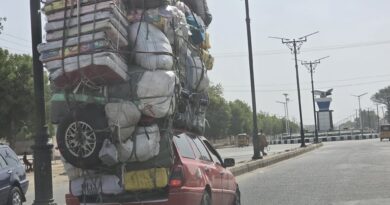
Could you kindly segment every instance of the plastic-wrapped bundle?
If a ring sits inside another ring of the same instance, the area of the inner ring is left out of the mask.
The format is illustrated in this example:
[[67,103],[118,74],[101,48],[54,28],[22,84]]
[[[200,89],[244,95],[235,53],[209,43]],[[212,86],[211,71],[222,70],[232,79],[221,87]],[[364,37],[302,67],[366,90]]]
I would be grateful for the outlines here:
[[160,146],[159,141],[160,143],[160,134],[159,127],[155,124],[148,127],[144,127],[138,126],[136,132],[132,138],[127,140],[125,143],[121,143],[117,144],[117,148],[119,152],[119,160],[122,162],[143,162],[148,160],[158,155],[159,154]]
[[204,65],[200,57],[195,55],[196,56],[191,56],[197,53],[193,52],[192,54],[190,50],[188,50],[186,60],[185,72],[186,72],[186,82],[188,89],[194,90],[200,92],[204,91],[209,88],[210,81],[207,75],[207,72],[205,68],[204,70]]
[[93,170],[82,170],[82,169],[75,167],[72,164],[68,163],[61,155],[61,160],[63,164],[65,171],[69,179],[69,180],[73,180],[79,178],[83,175],[83,171],[84,171],[84,173],[88,175],[92,175],[96,173],[97,172]]
[[135,63],[140,66],[149,70],[163,69],[166,70],[172,70],[173,66],[173,59],[172,48],[165,34],[156,27],[154,25],[143,22],[139,22],[131,25],[129,31],[130,42],[133,46],[135,54]]
[[[165,6],[154,9],[150,9],[145,11],[140,9],[130,11],[128,15],[128,20],[131,22],[136,22],[143,21],[152,24],[164,32],[168,39],[172,46],[173,45],[178,44],[182,44],[183,39],[187,39],[189,34],[189,29],[187,25],[185,14],[175,6]],[[143,18],[141,17],[144,13]]]
[[104,164],[108,166],[112,166],[118,163],[118,152],[116,148],[112,143],[110,140],[106,139],[105,140],[101,149],[99,153],[99,157],[100,159],[103,163]]
[[212,16],[210,12],[208,7],[207,0],[182,0],[188,7],[202,18],[206,25],[207,26],[211,23],[212,19]]
[[139,103],[138,107],[143,114],[155,118],[161,118],[173,114],[175,107],[175,89],[177,84],[179,83],[174,72],[170,71],[162,71],[157,71],[151,72],[149,71],[145,72],[138,83],[137,88],[137,95],[139,99]]
[[108,119],[108,124],[112,127],[117,127],[119,132],[118,134],[120,138],[121,141],[124,142],[130,138],[134,131],[136,126],[139,121],[141,117],[141,114],[136,105],[135,105],[131,102],[122,102],[120,103],[110,103],[106,104],[105,109],[106,115]]

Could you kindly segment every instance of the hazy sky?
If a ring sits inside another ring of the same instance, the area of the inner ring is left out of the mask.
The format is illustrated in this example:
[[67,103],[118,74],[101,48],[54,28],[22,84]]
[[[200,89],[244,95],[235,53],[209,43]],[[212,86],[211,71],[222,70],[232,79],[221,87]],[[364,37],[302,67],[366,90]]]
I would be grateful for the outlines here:
[[[384,0],[250,0],[251,19],[254,56],[255,77],[257,93],[257,106],[259,110],[280,116],[284,115],[283,106],[274,101],[285,99],[282,93],[289,93],[292,101],[289,105],[290,116],[298,120],[298,104],[293,56],[285,45],[278,40],[268,38],[268,36],[276,36],[290,38],[296,38],[315,31],[320,31],[318,35],[311,36],[302,47],[302,51],[298,58],[304,60],[312,60],[325,56],[331,56],[319,65],[315,74],[315,87],[319,89],[334,88],[333,101],[331,107],[334,111],[334,122],[336,123],[354,114],[358,106],[358,100],[350,95],[355,94],[370,93],[362,98],[362,108],[375,108],[370,98],[376,91],[390,84],[390,64],[388,60],[390,56],[390,1]],[[209,0],[209,5],[214,18],[209,30],[212,42],[212,53],[216,56],[215,68],[209,73],[213,83],[221,83],[225,90],[225,97],[229,100],[240,99],[251,103],[245,20],[245,5],[243,0]],[[1,0],[0,15],[8,18],[3,35],[0,35],[0,46],[7,48],[16,53],[31,53],[30,49],[29,0]],[[300,74],[304,124],[313,124],[313,116],[310,85],[310,76],[305,67],[299,66]]]

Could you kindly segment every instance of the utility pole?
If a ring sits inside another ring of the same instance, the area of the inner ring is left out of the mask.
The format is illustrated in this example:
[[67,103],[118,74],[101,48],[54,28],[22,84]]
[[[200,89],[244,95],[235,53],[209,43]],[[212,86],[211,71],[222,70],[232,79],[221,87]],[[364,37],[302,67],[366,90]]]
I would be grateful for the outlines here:
[[369,93],[362,93],[364,94],[357,95],[353,95],[351,96],[357,97],[359,105],[360,122],[361,136],[363,136],[363,122],[362,115],[361,104],[361,100],[360,102],[361,97]]
[[307,37],[319,33],[318,31],[304,36],[297,39],[291,39],[276,37],[269,37],[281,40],[282,40],[282,43],[287,45],[287,47],[291,50],[294,55],[295,63],[296,79],[297,83],[298,101],[299,106],[300,124],[301,145],[301,147],[306,147],[305,143],[305,139],[303,123],[302,110],[301,99],[300,88],[299,77],[298,62],[297,55],[300,51],[300,49],[304,42],[307,42]]
[[288,135],[288,123],[287,116],[287,112],[286,105],[287,107],[287,102],[277,101],[276,102],[276,103],[283,104],[284,108],[285,115],[284,119],[285,117],[285,123],[286,135]]
[[314,143],[318,143],[318,129],[317,122],[316,109],[314,91],[314,86],[313,73],[314,73],[317,66],[317,65],[321,63],[321,59],[322,60],[330,57],[328,56],[312,61],[302,61],[301,64],[305,66],[308,70],[311,76],[312,97],[313,108],[314,116],[315,134],[315,136]]
[[248,43],[249,63],[250,73],[251,87],[252,99],[253,119],[253,142],[254,154],[252,158],[252,159],[256,160],[257,159],[262,159],[262,157],[260,154],[259,138],[258,133],[257,117],[256,100],[256,95],[254,77],[253,60],[252,43],[251,32],[250,19],[249,8],[249,4],[248,0],[245,0],[246,15],[247,35]]
[[290,128],[289,115],[288,107],[288,103],[290,99],[288,98],[288,94],[286,93],[282,94],[285,96],[286,108],[286,114],[287,124],[288,132],[287,130],[288,135],[290,138],[291,140],[291,132]]
[[48,139],[49,137],[45,117],[44,85],[44,73],[43,66],[39,59],[39,55],[37,47],[42,41],[41,12],[40,13],[41,5],[41,1],[34,0],[30,0],[31,29],[32,37],[33,70],[34,80],[34,90],[36,111],[35,142],[32,147],[33,149],[34,161],[33,159],[34,167],[35,199],[32,205],[55,205],[53,197],[52,176],[52,171],[51,162],[53,145],[49,143]]
[[367,108],[367,111],[368,115],[367,113],[368,121],[368,128],[371,129],[371,121],[370,112],[370,108]]

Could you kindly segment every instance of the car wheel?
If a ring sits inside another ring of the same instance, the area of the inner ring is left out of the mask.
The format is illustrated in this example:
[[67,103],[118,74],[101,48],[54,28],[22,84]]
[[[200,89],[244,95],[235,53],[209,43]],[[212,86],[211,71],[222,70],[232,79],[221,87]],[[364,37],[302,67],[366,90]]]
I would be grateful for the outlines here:
[[22,193],[20,189],[21,188],[15,187],[14,186],[11,190],[10,195],[9,193],[8,201],[7,205],[22,205]]
[[238,186],[235,194],[235,196],[234,205],[241,205],[241,194],[239,188],[238,190]]
[[73,166],[86,169],[86,168],[90,169],[100,165],[99,153],[104,141],[109,135],[109,131],[107,122],[104,111],[96,106],[88,106],[83,108],[79,109],[65,117],[59,125],[58,128],[56,137],[59,151],[66,161],[73,165]]
[[211,198],[210,194],[206,191],[205,191],[202,197],[201,205],[210,205],[212,204],[211,199]]

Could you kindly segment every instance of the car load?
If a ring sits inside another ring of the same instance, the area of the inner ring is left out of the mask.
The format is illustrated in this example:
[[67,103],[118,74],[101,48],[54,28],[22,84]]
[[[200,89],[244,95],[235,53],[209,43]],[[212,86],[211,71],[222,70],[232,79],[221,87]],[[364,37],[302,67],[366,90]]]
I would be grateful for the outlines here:
[[170,168],[174,161],[172,145],[173,129],[182,129],[202,135],[205,130],[208,101],[207,89],[210,83],[207,73],[213,68],[214,59],[207,50],[211,47],[207,30],[212,18],[207,6],[206,0],[195,1],[191,0],[176,1],[172,0],[46,0],[42,9],[47,21],[45,26],[46,42],[39,45],[40,59],[44,64],[48,72],[52,90],[51,107],[51,122],[57,125],[57,143],[66,172],[70,180],[70,190],[72,194],[86,200],[91,197],[101,202],[105,196],[119,196],[151,191],[167,187],[170,173]]

